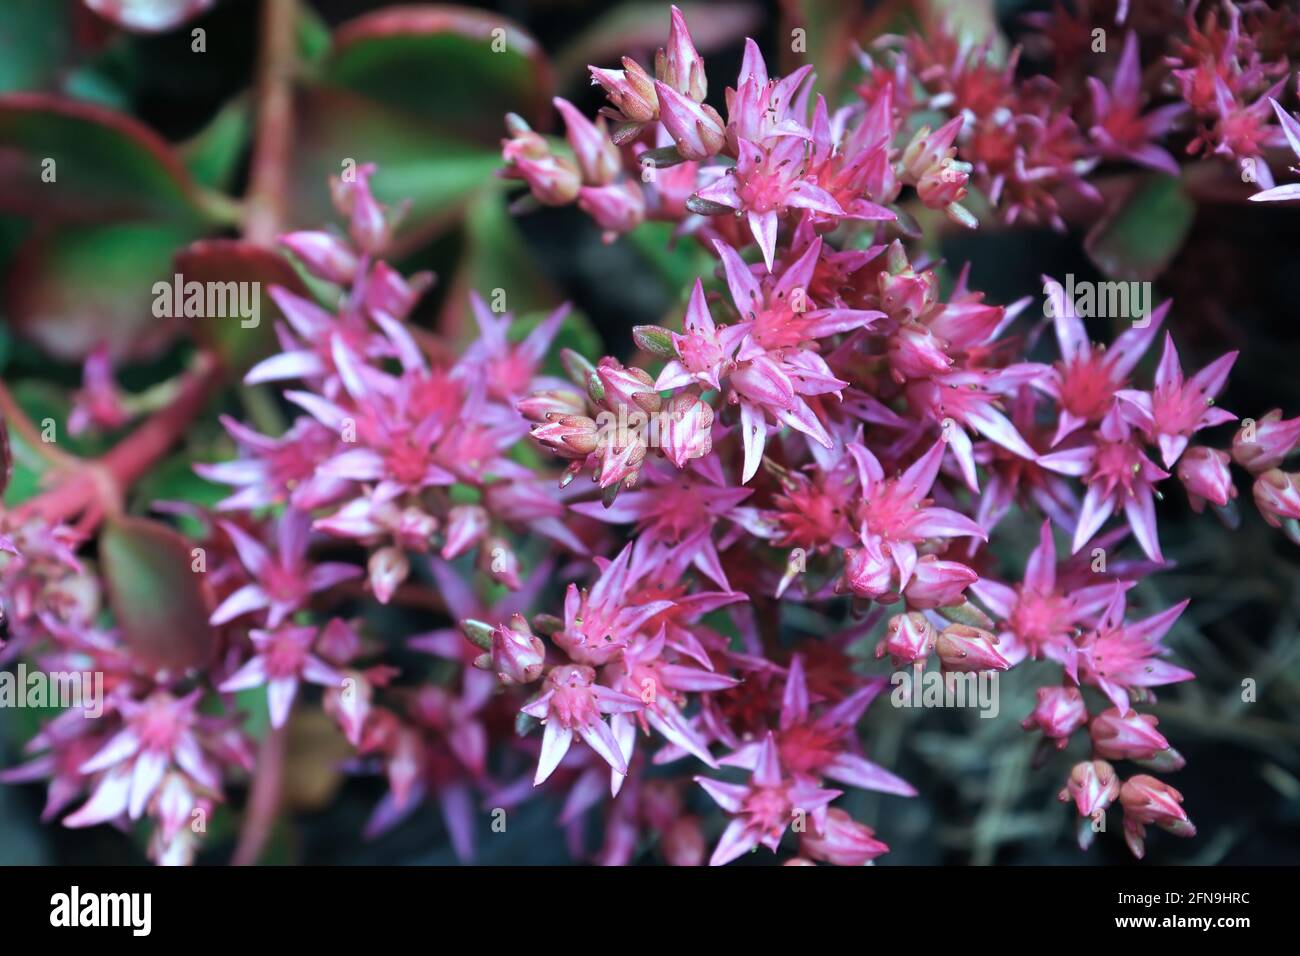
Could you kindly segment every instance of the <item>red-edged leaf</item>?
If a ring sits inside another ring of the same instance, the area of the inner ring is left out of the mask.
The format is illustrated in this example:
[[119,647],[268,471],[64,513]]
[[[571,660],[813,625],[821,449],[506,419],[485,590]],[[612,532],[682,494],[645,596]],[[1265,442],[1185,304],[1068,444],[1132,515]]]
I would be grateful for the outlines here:
[[99,550],[109,601],[122,635],[137,657],[152,667],[177,675],[209,663],[214,647],[213,631],[208,623],[209,612],[204,598],[201,571],[191,570],[195,563],[193,543],[166,525],[139,517],[116,517],[106,521],[99,540]]
[[295,144],[292,208],[293,222],[312,229],[340,219],[329,200],[328,178],[340,176],[346,161],[378,164],[378,172],[371,182],[377,196],[386,203],[410,202],[410,209],[398,233],[402,242],[429,236],[454,221],[477,187],[492,180],[492,173],[500,164],[499,150],[442,134],[404,113],[383,107],[371,100],[340,90],[317,89],[300,92],[296,105],[299,124]]
[[501,136],[501,116],[512,110],[540,124],[547,117],[553,82],[549,63],[539,44],[517,24],[495,13],[454,6],[416,5],[382,9],[345,23],[336,31],[334,48],[321,70],[326,83],[349,89],[427,120],[439,130],[458,133],[493,143]]
[[240,373],[277,348],[272,325],[281,315],[269,296],[270,286],[277,285],[304,296],[308,294],[307,288],[287,259],[278,253],[242,240],[228,239],[208,239],[194,242],[175,255],[175,272],[183,277],[184,282],[217,283],[257,283],[259,309],[257,326],[247,326],[239,317],[210,317],[186,320],[195,336],[218,350],[229,368]]
[[[570,82],[576,77],[585,79],[587,65],[616,66],[622,55],[644,55],[667,44],[670,21],[669,6],[661,3],[630,2],[618,5],[604,13],[573,40],[556,56],[556,71],[562,82]],[[715,3],[679,3],[697,49],[706,55],[757,31],[762,25],[761,13],[754,4],[738,2]],[[642,64],[651,70],[653,65],[647,58]],[[727,78],[727,83],[734,85],[734,78]]]
[[1138,181],[1129,193],[1113,200],[1109,212],[1088,232],[1084,242],[1085,250],[1098,269],[1109,278],[1131,281],[1149,281],[1160,275],[1181,248],[1192,226],[1196,211],[1195,203],[1188,197],[1179,179],[1161,174],[1152,174]]
[[206,209],[196,183],[170,145],[150,129],[129,116],[96,105],[41,93],[18,93],[0,96],[0,211],[52,220],[95,221],[152,218],[196,221],[216,216]]
[[64,361],[78,362],[100,343],[107,343],[115,360],[151,357],[165,347],[180,329],[179,323],[153,317],[154,283],[172,280],[171,261],[176,249],[196,238],[197,230],[192,224],[118,223],[105,225],[39,228],[21,244],[6,280],[5,300],[16,329],[50,354]]

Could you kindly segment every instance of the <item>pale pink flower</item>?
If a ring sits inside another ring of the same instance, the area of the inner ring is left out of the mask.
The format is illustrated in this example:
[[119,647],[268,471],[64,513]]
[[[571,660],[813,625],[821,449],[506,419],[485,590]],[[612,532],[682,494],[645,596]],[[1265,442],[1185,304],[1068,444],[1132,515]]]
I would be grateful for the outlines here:
[[552,668],[544,681],[542,693],[522,708],[522,712],[543,721],[545,727],[539,764],[534,779],[534,785],[540,785],[550,776],[568,751],[575,732],[618,774],[626,775],[627,765],[619,742],[602,715],[636,712],[644,707],[642,699],[623,694],[597,683],[595,671],[589,666],[571,664]]
[[279,728],[287,722],[300,682],[304,681],[328,687],[339,686],[342,681],[341,675],[312,652],[319,632],[316,627],[285,625],[273,630],[253,630],[249,635],[256,652],[238,670],[222,682],[219,689],[225,694],[266,685],[271,724]]

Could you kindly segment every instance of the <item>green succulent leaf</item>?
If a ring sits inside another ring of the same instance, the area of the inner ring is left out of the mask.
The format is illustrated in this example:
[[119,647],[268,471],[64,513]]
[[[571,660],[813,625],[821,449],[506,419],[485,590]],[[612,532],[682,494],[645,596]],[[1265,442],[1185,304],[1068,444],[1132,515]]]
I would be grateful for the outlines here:
[[533,37],[509,20],[491,12],[452,6],[417,5],[378,10],[344,24],[336,31],[333,48],[320,73],[325,83],[358,92],[379,102],[422,118],[441,130],[454,132],[492,143],[501,133],[501,117],[507,112],[517,112],[533,120],[545,119],[553,86],[549,61]]
[[222,222],[225,210],[208,200],[177,154],[165,140],[133,118],[93,104],[42,93],[17,93],[0,96],[0,211],[58,221],[96,222],[160,218],[185,222]]
[[100,538],[100,553],[109,601],[125,641],[139,658],[156,667],[177,675],[208,663],[215,647],[202,588],[202,573],[194,570],[193,544],[168,526],[145,518],[121,516],[107,520]]

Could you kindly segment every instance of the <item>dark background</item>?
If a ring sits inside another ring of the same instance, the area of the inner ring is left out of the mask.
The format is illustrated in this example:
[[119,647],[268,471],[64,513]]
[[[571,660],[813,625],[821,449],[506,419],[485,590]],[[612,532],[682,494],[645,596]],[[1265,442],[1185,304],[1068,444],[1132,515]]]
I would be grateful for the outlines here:
[[[1161,694],[1161,729],[1188,760],[1188,767],[1167,779],[1182,791],[1199,836],[1181,841],[1152,829],[1147,860],[1156,863],[1295,863],[1300,860],[1300,550],[1264,524],[1249,505],[1250,489],[1238,475],[1243,506],[1242,528],[1230,533],[1208,516],[1195,517],[1173,481],[1160,508],[1161,541],[1178,567],[1141,585],[1137,599],[1149,613],[1190,594],[1193,604],[1168,638],[1177,659],[1200,678]],[[1073,757],[1057,757],[1041,770],[1030,767],[1033,741],[1016,724],[1032,707],[1034,687],[1050,673],[1029,666],[1004,677],[999,719],[875,706],[864,723],[871,755],[916,785],[921,795],[911,800],[851,793],[850,808],[892,846],[881,865],[995,863],[1080,865],[1128,862],[1117,825],[1085,854],[1072,844],[1073,812],[1054,799]],[[1220,404],[1243,417],[1258,417],[1275,407],[1300,415],[1300,268],[1300,207],[1201,203],[1190,236],[1156,287],[1157,299],[1175,298],[1169,323],[1189,372],[1229,348],[1242,351]],[[256,3],[226,0],[195,24],[207,28],[210,53],[196,70],[186,30],[162,37],[122,37],[98,56],[134,114],[173,141],[201,130],[226,101],[247,85],[256,49]],[[587,219],[573,207],[534,214],[519,221],[531,255],[560,291],[588,316],[611,354],[628,355],[631,325],[665,320],[685,292],[655,281],[625,241],[605,247]],[[383,786],[377,778],[350,779],[277,835],[274,853],[280,860],[314,863],[452,863],[439,814],[428,805],[398,830],[367,844],[358,835]],[[972,261],[971,283],[999,303],[1040,291],[1042,274],[1099,278],[1081,249],[1082,234],[993,227],[946,242],[943,252],[953,262]],[[0,787],[0,862],[114,863],[143,860],[135,841],[106,827],[74,832],[37,824],[43,787]],[[567,861],[553,795],[517,811],[507,836],[481,838],[482,863],[534,863]],[[515,19],[553,53],[609,9],[605,3],[573,2],[481,4]],[[406,263],[451,275],[463,250],[454,232],[415,252]],[[16,343],[7,375],[38,373],[76,382],[76,367],[47,367],[39,354]],[[707,54],[713,100],[735,74],[742,54],[739,42]],[[330,23],[342,22],[381,3],[316,0],[311,4]],[[778,5],[752,4],[763,49],[771,50],[780,25]],[[587,112],[600,100],[579,77],[560,76],[557,87]],[[1013,40],[1024,28],[1017,16],[1033,4],[999,3],[999,22]],[[449,285],[440,281],[416,321],[433,321]],[[232,842],[215,831],[202,860],[224,861]],[[440,626],[437,618],[407,616],[405,632]],[[1241,681],[1249,677],[1258,683],[1258,702],[1242,703]],[[15,763],[14,739],[0,732],[4,765]],[[1231,428],[1209,434],[1208,443],[1226,447]]]

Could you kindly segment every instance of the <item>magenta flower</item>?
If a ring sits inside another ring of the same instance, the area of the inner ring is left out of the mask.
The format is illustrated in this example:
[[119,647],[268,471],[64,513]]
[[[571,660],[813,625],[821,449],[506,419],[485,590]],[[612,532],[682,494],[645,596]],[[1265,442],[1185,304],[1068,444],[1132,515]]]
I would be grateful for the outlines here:
[[603,718],[604,714],[625,714],[641,710],[645,706],[640,698],[621,693],[595,682],[595,672],[591,667],[580,665],[564,665],[553,668],[546,677],[541,694],[522,708],[522,712],[544,722],[545,727],[538,767],[534,779],[534,785],[540,785],[552,774],[570,748],[575,732],[618,774],[627,774],[627,763],[618,739]]
[[828,804],[840,795],[842,791],[822,788],[806,778],[785,776],[773,735],[769,733],[758,746],[749,784],[731,784],[700,776],[694,778],[731,818],[709,861],[711,866],[725,865],[761,845],[775,852],[787,827],[801,815],[809,819],[816,830],[826,826]]
[[1115,404],[1117,394],[1127,386],[1128,377],[1154,339],[1170,307],[1170,302],[1163,303],[1139,324],[1120,334],[1109,348],[1100,348],[1089,341],[1082,321],[1075,312],[1074,303],[1065,301],[1063,287],[1053,280],[1045,278],[1055,331],[1062,358],[1048,375],[1036,380],[1035,385],[1060,405],[1058,425],[1052,445],[1058,445],[1069,435],[1085,425],[1100,422]]
[[120,428],[133,418],[126,405],[126,398],[117,385],[113,375],[113,366],[107,346],[101,345],[93,350],[86,358],[83,368],[83,387],[73,395],[73,405],[68,415],[68,430],[74,437],[92,428],[107,430]]
[[736,166],[696,193],[699,199],[744,213],[750,230],[770,273],[774,261],[778,226],[782,215],[792,209],[808,210],[835,219],[849,216],[834,198],[808,176],[809,146],[803,139],[793,136],[778,138],[771,147],[760,146],[746,139],[739,140]]
[[[781,765],[795,776],[818,780],[825,778],[852,787],[910,797],[916,795],[915,787],[860,755],[855,728],[862,716],[884,687],[878,680],[863,686],[833,706],[828,707],[814,717],[802,657],[797,654],[791,660],[781,701],[778,729],[765,739],[775,743]],[[742,745],[720,761],[722,765],[757,770],[767,744],[754,741]]]
[[562,381],[538,379],[537,371],[569,311],[568,304],[562,305],[540,322],[517,344],[512,344],[508,338],[512,317],[509,313],[496,314],[477,293],[470,293],[470,304],[480,337],[467,348],[459,363],[461,367],[481,376],[490,398],[512,404],[534,389],[563,387]]
[[288,508],[278,521],[276,554],[237,525],[230,522],[219,523],[234,545],[240,561],[251,581],[230,594],[211,615],[211,624],[224,624],[249,613],[266,610],[268,627],[276,628],[293,613],[301,608],[312,594],[325,590],[343,581],[360,576],[362,570],[354,565],[335,562],[313,563],[307,560],[310,518],[304,513]]
[[[728,675],[673,661],[667,655],[666,627],[661,627],[657,636],[651,639],[639,637],[625,650],[620,659],[608,669],[613,689],[640,700],[643,706],[635,712],[613,713],[610,724],[625,761],[630,765],[635,747],[636,725],[653,729],[673,745],[714,768],[718,765],[708,749],[706,739],[684,713],[688,692],[716,691],[735,686],[740,681]],[[617,773],[610,780],[616,794],[622,781]]]
[[122,698],[116,703],[126,725],[78,768],[82,774],[102,774],[86,804],[63,820],[66,827],[82,827],[113,821],[124,815],[135,821],[140,818],[159,789],[170,768],[177,768],[207,790],[219,790],[220,776],[217,764],[200,741],[196,710],[202,692],[195,690],[181,699],[159,690],[141,702]]
[[705,299],[702,283],[696,279],[684,317],[682,334],[668,332],[676,357],[667,363],[654,384],[654,388],[659,391],[677,388],[696,382],[716,390],[721,389],[721,379],[727,375],[734,366],[731,358],[748,328],[747,321],[719,329],[714,323]]
[[[1277,116],[1287,144],[1296,156],[1300,159],[1300,123],[1270,96],[1268,100]],[[1285,184],[1270,188],[1266,188],[1250,197],[1252,201],[1262,202],[1300,199],[1300,184]],[[1267,166],[1261,162],[1260,166],[1266,170]]]
[[1193,679],[1195,674],[1161,659],[1168,653],[1160,642],[1189,603],[1185,600],[1164,611],[1137,622],[1124,622],[1125,596],[1123,589],[1117,588],[1096,629],[1086,634],[1080,645],[1078,681],[1101,689],[1121,713],[1129,711],[1134,691]]
[[1075,554],[1087,544],[1111,515],[1122,510],[1135,537],[1147,557],[1154,561],[1163,561],[1158,538],[1154,501],[1154,484],[1170,476],[1149,460],[1136,440],[1136,433],[1120,419],[1117,406],[1108,414],[1095,434],[1095,443],[1072,451],[1069,455],[1043,456],[1043,465],[1084,478],[1087,488],[1075,528],[1071,550]]
[[998,651],[1013,665],[1026,658],[1051,658],[1074,674],[1077,649],[1073,638],[1079,629],[1094,622],[1113,600],[1117,585],[1107,582],[1081,588],[1063,587],[1057,580],[1056,550],[1050,521],[1044,521],[1040,529],[1039,544],[1029,555],[1022,584],[1011,587],[986,577],[972,584],[970,589],[999,622]]
[[339,444],[339,435],[307,416],[298,417],[279,439],[267,437],[228,416],[221,416],[221,423],[238,445],[243,455],[233,461],[195,464],[194,471],[207,480],[235,487],[236,492],[216,505],[217,510],[228,511],[251,510],[287,502],[298,511],[309,511],[344,497],[352,485],[346,480],[324,476],[317,471],[317,465],[334,453]]
[[1186,381],[1171,336],[1166,332],[1164,351],[1155,376],[1155,386],[1151,394],[1126,390],[1116,394],[1136,410],[1135,420],[1158,445],[1166,468],[1173,467],[1193,434],[1201,429],[1235,420],[1237,416],[1213,405],[1215,399],[1224,386],[1238,353],[1234,351],[1222,356]]
[[879,461],[867,448],[855,443],[848,446],[857,466],[857,475],[862,497],[855,514],[862,550],[850,549],[845,552],[847,585],[855,593],[875,600],[906,588],[912,579],[918,560],[917,546],[925,540],[968,536],[983,539],[987,537],[974,521],[951,509],[933,506],[927,496],[937,477],[946,445],[940,440],[897,477],[888,480]]
[[1109,89],[1096,77],[1087,77],[1092,98],[1093,120],[1090,134],[1105,157],[1125,160],[1171,175],[1178,175],[1177,161],[1155,141],[1168,132],[1186,109],[1184,104],[1176,103],[1142,114],[1141,73],[1136,33],[1130,31],[1126,36],[1123,50]]
[[267,689],[271,726],[280,727],[287,722],[300,682],[304,681],[328,687],[337,686],[343,681],[341,675],[312,652],[319,635],[316,627],[288,625],[271,630],[252,630],[249,635],[256,652],[236,672],[222,682],[219,689],[224,693],[232,693],[264,685]]

